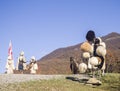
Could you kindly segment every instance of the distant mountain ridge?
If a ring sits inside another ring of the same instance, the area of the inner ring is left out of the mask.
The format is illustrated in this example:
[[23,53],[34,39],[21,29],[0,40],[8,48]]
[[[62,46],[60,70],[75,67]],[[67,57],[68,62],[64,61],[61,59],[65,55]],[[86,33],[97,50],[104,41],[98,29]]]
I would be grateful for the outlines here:
[[[70,72],[69,63],[69,59],[71,56],[75,57],[78,62],[81,62],[81,52],[80,47],[81,43],[80,43],[76,45],[63,48],[60,48],[55,50],[47,55],[43,57],[39,60],[38,61],[39,69],[38,73],[45,74],[68,74],[72,72]],[[107,64],[106,71],[119,72],[120,66],[120,55],[119,57],[120,53],[120,34],[118,33],[113,32],[105,36],[101,37],[106,44],[107,45],[107,49],[106,64]]]

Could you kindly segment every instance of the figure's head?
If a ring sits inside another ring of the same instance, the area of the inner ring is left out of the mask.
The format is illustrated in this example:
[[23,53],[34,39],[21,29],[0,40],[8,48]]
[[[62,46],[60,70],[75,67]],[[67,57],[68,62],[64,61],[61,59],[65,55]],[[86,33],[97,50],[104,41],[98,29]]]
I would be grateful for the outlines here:
[[24,55],[24,51],[21,51],[20,55],[23,56]]
[[102,43],[102,39],[99,37],[98,37],[94,39],[94,43],[97,44],[98,44]]
[[34,56],[31,57],[31,62],[35,62],[36,60]]
[[99,37],[96,38],[100,41],[101,44],[102,40],[100,37]]
[[11,56],[8,56],[8,60],[11,60]]
[[95,34],[95,32],[91,30],[89,30],[86,35],[86,39],[90,42],[93,42],[95,37],[96,37]]
[[97,38],[95,38],[94,43],[95,44],[100,44],[100,40]]

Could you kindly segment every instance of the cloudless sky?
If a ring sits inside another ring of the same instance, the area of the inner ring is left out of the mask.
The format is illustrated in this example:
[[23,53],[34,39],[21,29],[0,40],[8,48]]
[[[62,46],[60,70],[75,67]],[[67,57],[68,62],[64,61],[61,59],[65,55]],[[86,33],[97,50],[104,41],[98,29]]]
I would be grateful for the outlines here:
[[96,36],[104,36],[112,32],[115,32],[120,33],[120,0],[0,0],[0,73],[4,73],[5,69],[6,61],[8,53],[8,49],[10,40],[12,41],[13,53],[15,65],[16,67],[17,58],[22,50],[25,52],[25,56],[27,61],[29,61],[31,56],[35,56],[37,60],[38,59],[39,59],[47,54],[48,54],[56,49],[70,46],[75,45],[84,41],[85,41],[85,36],[87,31],[90,30],[94,30],[96,34]]

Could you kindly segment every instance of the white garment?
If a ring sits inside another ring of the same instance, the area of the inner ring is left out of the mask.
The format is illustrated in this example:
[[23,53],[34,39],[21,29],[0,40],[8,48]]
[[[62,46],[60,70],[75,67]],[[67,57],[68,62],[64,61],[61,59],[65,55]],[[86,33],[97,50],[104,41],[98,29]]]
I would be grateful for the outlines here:
[[37,70],[38,70],[38,66],[37,63],[32,63],[32,68],[31,66],[30,73],[32,74],[36,74]]
[[14,61],[9,59],[7,59],[6,68],[7,75],[8,74],[13,74],[13,70],[15,69],[14,66]]

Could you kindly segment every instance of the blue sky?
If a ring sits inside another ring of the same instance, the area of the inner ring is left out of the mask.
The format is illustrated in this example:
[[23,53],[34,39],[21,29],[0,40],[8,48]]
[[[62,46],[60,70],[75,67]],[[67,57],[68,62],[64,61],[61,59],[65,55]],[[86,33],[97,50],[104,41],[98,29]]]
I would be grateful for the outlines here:
[[103,36],[109,34],[107,33],[115,32],[120,33],[120,0],[0,0],[0,66],[0,73],[6,72],[5,71],[5,66],[8,53],[8,48],[10,39],[12,41],[13,51],[14,61],[16,67],[17,58],[22,49],[25,52],[26,60],[29,61],[30,57],[34,55],[37,59],[39,59],[45,55],[55,50],[55,49],[62,48],[70,46],[75,45],[84,41],[85,41],[85,36],[87,31],[90,30],[94,30],[96,34],[96,36]]

